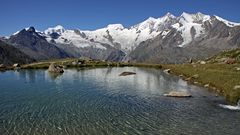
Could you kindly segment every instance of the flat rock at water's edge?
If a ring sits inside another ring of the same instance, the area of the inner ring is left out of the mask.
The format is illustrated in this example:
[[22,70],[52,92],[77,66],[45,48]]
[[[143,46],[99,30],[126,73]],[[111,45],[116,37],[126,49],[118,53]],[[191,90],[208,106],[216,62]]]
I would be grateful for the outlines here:
[[123,76],[134,75],[137,73],[133,72],[123,72],[118,76]]
[[164,94],[164,96],[169,97],[191,97],[193,96],[189,93],[184,91],[172,91],[167,94]]

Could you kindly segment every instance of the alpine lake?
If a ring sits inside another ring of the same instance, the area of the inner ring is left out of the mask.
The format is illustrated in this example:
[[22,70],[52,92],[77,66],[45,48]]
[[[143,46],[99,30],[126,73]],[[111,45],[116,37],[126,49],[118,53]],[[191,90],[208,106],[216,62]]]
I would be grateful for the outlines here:
[[[220,104],[227,104],[224,98],[213,93],[204,88],[189,84],[177,76],[168,74],[159,69],[138,67],[115,67],[111,68],[90,68],[68,69],[61,75],[49,73],[47,70],[25,69],[17,71],[10,71],[0,72],[0,135],[240,135],[240,112],[226,109],[221,107]],[[192,96],[191,98],[180,98],[166,97],[163,95],[173,90],[190,92]],[[135,75],[123,76],[118,75],[125,71],[135,72]]]

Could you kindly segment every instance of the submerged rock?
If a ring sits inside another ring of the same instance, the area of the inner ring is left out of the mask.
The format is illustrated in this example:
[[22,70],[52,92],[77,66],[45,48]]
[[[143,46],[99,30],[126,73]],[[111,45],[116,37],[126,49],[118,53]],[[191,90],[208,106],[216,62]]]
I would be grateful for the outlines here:
[[118,76],[124,76],[131,75],[135,75],[137,73],[133,72],[123,72]]
[[191,97],[193,96],[189,93],[184,91],[172,91],[167,94],[164,94],[164,96],[169,97],[183,97],[181,98],[187,97]]
[[63,67],[55,65],[53,62],[49,67],[48,70],[49,72],[56,73],[64,73]]

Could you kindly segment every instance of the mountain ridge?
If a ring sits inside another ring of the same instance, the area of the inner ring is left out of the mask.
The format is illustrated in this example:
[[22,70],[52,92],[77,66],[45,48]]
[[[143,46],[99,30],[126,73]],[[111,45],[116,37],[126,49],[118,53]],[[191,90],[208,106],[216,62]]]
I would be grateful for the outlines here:
[[[154,49],[161,48],[164,46],[168,48],[165,53],[163,61],[167,63],[176,63],[176,60],[173,61],[165,59],[172,54],[169,52],[175,53],[172,49],[179,50],[185,50],[182,48],[192,48],[196,54],[197,52],[197,48],[204,48],[203,50],[209,49],[213,51],[206,50],[214,54],[220,50],[227,49],[234,47],[239,47],[239,31],[240,23],[235,23],[214,15],[215,16],[206,15],[199,12],[195,14],[191,14],[184,12],[179,16],[177,17],[170,13],[168,13],[162,17],[158,18],[149,17],[147,20],[127,28],[120,24],[110,24],[106,27],[91,31],[77,29],[71,30],[65,29],[63,26],[59,25],[53,28],[49,28],[44,31],[36,31],[35,34],[45,41],[44,44],[48,44],[53,47],[59,48],[61,51],[67,53],[62,57],[75,57],[84,56],[98,59],[113,60],[111,57],[118,61],[142,61],[139,59],[146,59],[147,55],[152,55],[151,57],[158,57],[163,54],[154,54],[159,56],[153,56],[150,52],[144,56],[145,52],[150,48]],[[186,57],[186,59],[191,57],[196,58],[203,58],[191,55],[191,49],[186,52],[182,51],[187,54],[178,54],[178,57]],[[8,42],[12,44],[17,44],[11,39],[17,35],[18,37],[20,32],[17,32],[8,38]],[[148,47],[142,47],[145,49],[139,50],[146,42]],[[202,52],[198,52],[204,57],[208,57],[207,52],[205,56]],[[154,41],[156,45],[151,45],[148,41]],[[217,40],[225,42],[227,41],[225,46]],[[162,58],[159,58],[158,64],[160,63]],[[214,42],[215,42],[221,45],[214,45]],[[205,45],[198,46],[203,43]],[[180,63],[184,62],[182,59]],[[171,58],[173,59],[177,59],[177,55],[176,58]],[[27,27],[26,31],[29,31]],[[136,55],[140,56],[135,57]]]
[[1,40],[0,41],[0,64],[9,65],[11,65],[15,63],[24,64],[34,62],[35,60],[31,58],[27,55],[11,45],[8,44]]

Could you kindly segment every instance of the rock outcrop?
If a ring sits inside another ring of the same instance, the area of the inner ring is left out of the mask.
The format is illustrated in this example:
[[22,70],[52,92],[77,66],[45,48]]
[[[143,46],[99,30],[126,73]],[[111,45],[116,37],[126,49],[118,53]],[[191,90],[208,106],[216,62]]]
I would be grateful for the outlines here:
[[34,27],[31,27],[27,29],[24,29],[14,35],[10,36],[9,40],[8,38],[7,41],[7,42],[17,48],[21,51],[28,55],[32,58],[37,59],[35,60],[52,59],[62,58],[71,57],[65,51],[59,48],[55,45],[47,41],[46,38],[36,31]]
[[48,72],[55,73],[64,73],[63,67],[56,65],[53,63],[49,66],[48,71]]

